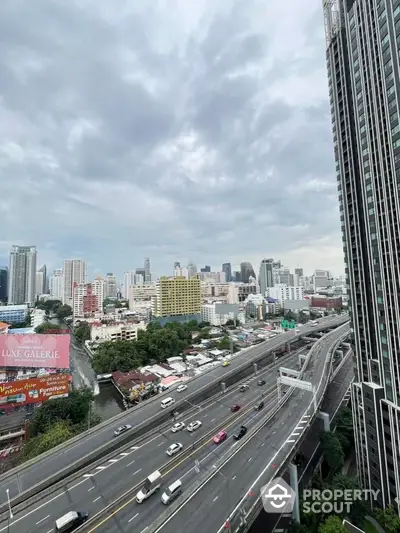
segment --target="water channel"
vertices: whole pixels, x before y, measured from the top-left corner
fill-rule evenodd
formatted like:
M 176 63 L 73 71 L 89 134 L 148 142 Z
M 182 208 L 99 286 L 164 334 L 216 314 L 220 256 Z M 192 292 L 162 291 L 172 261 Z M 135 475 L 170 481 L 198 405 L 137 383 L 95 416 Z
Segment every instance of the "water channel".
M 73 385 L 77 388 L 84 387 L 88 387 L 92 389 L 95 397 L 94 399 L 93 410 L 104 420 L 108 419 L 123 411 L 124 409 L 121 396 L 111 383 L 103 384 L 99 385 L 96 378 L 96 374 L 92 367 L 90 358 L 80 342 L 71 332 L 70 341 L 70 365 Z M 52 319 L 51 322 L 56 323 L 64 327 L 57 319 Z

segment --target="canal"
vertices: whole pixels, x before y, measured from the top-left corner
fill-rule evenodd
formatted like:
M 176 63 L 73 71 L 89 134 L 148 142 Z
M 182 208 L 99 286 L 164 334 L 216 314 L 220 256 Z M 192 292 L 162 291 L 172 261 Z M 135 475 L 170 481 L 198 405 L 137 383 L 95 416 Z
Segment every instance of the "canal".
M 70 364 L 73 386 L 77 388 L 88 387 L 92 389 L 94 394 L 94 400 L 93 409 L 104 421 L 118 414 L 124 410 L 122 399 L 120 395 L 111 383 L 99 385 L 97 381 L 96 376 L 91 364 L 91 360 L 89 356 L 78 339 L 71 332 L 70 347 Z M 51 322 L 66 327 L 56 319 L 52 319 Z

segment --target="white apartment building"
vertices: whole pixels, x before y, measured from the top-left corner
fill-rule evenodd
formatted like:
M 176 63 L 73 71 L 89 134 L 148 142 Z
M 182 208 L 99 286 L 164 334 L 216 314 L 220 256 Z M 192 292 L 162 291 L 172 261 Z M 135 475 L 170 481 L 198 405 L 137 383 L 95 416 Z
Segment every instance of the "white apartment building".
M 128 291 L 129 297 L 129 309 L 132 311 L 138 311 L 144 308 L 151 309 L 152 300 L 156 295 L 156 283 L 149 283 L 145 285 L 136 285 L 130 286 Z
M 112 273 L 107 273 L 106 278 L 106 297 L 109 298 L 116 298 L 117 294 L 117 283 L 116 276 Z
M 200 279 L 203 281 L 207 282 L 216 283 L 221 283 L 225 284 L 226 282 L 226 273 L 221 271 L 219 272 L 201 272 L 198 274 Z
M 239 288 L 237 284 L 233 283 L 229 283 L 228 285 L 227 302 L 227 303 L 232 304 L 238 304 L 239 302 Z
M 142 322 L 138 324 L 120 324 L 110 325 L 92 326 L 91 331 L 91 341 L 100 343 L 107 341 L 127 340 L 132 341 L 137 339 L 138 331 L 146 329 L 146 324 Z
M 96 278 L 92 283 L 92 292 L 96 295 L 98 300 L 99 310 L 102 311 L 103 305 L 104 299 L 105 301 L 106 284 L 105 280 L 101 278 Z
M 274 299 L 278 300 L 280 304 L 286 300 L 303 300 L 303 287 L 299 286 L 290 286 L 283 284 L 279 284 L 279 285 L 272 287 L 267 288 L 267 296 Z
M 86 284 L 76 284 L 73 290 L 73 304 L 72 306 L 74 319 L 76 317 L 83 317 L 87 314 L 92 314 L 101 311 L 102 307 L 102 301 L 99 301 L 99 297 L 94 293 L 93 284 L 91 283 Z
M 26 304 L 33 306 L 35 302 L 35 298 L 37 253 L 35 246 L 23 246 L 13 245 L 9 256 L 8 285 L 8 305 L 16 304 L 14 305 Z
M 34 309 L 30 316 L 31 322 L 31 327 L 34 329 L 40 325 L 44 322 L 45 322 L 45 311 L 40 309 Z
M 183 268 L 179 266 L 176 266 L 174 270 L 174 277 L 183 277 L 187 279 L 189 278 L 189 271 L 187 268 Z
M 226 314 L 220 314 L 216 312 L 216 304 L 226 303 L 221 301 L 219 302 L 207 303 L 202 305 L 201 310 L 201 319 L 205 322 L 209 322 L 213 326 L 220 326 L 226 324 L 227 321 L 236 317 L 234 312 Z
M 63 269 L 55 269 L 49 281 L 50 297 L 51 295 L 52 299 L 63 301 L 64 293 L 64 278 Z
M 123 298 L 125 299 L 129 299 L 129 290 L 131 286 L 138 284 L 142 284 L 144 283 L 144 279 L 142 275 L 140 275 L 136 274 L 135 270 L 131 270 L 133 271 L 128 271 L 124 272 L 123 291 Z M 138 278 L 141 278 L 141 283 L 137 282 Z
M 330 272 L 326 270 L 316 270 L 314 271 L 313 280 L 313 287 L 315 292 L 317 292 L 319 288 L 324 288 L 328 286 L 330 277 Z
M 81 284 L 87 284 L 87 264 L 85 260 L 77 259 L 65 259 L 64 262 L 64 288 L 63 303 L 72 307 L 73 303 L 73 291 L 74 283 Z

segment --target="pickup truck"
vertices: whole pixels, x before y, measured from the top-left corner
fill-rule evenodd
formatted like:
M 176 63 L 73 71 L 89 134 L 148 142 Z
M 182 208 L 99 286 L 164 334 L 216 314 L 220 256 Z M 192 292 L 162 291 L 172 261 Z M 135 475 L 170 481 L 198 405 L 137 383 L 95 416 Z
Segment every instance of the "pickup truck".
M 136 502 L 141 503 L 148 498 L 160 488 L 161 486 L 162 475 L 158 470 L 149 475 L 146 479 L 143 486 L 137 494 L 136 497 Z

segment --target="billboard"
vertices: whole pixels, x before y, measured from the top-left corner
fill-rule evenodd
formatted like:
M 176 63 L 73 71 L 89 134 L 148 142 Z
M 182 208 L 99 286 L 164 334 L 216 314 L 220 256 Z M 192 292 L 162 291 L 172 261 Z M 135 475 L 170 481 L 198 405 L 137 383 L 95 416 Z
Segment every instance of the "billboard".
M 35 403 L 41 403 L 47 400 L 59 397 L 64 397 L 68 396 L 71 378 L 69 374 L 53 374 L 55 375 L 38 378 L 33 378 L 10 382 L 4 382 L 0 383 L 0 407 L 13 406 L 20 406 Z
M 70 335 L 22 334 L 24 335 L 0 335 L 0 367 L 20 367 L 45 368 L 68 369 L 70 366 L 69 356 L 70 340 Z

